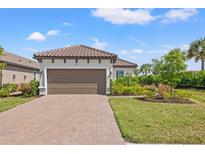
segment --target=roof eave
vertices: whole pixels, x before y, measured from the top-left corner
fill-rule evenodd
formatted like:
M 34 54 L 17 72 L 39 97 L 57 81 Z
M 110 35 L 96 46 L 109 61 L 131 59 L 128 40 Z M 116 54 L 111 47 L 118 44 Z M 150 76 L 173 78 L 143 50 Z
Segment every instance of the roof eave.
M 75 56 L 35 56 L 34 54 L 33 58 L 36 59 L 48 59 L 55 58 L 59 59 L 57 58 L 62 59 L 66 58 L 69 59 L 116 59 L 117 57 L 118 56 L 106 57 L 102 57 L 98 56 L 100 57 L 96 56 L 90 57 L 91 56 L 87 57 L 81 56 L 83 57 Z
M 38 70 L 41 68 L 39 67 L 33 67 L 21 64 L 14 63 L 2 60 L 0 60 L 0 62 L 1 62 L 12 65 L 21 67 L 26 68 Z
M 137 68 L 139 66 L 137 65 L 131 65 L 133 66 L 127 65 L 113 65 L 113 67 L 126 67 Z

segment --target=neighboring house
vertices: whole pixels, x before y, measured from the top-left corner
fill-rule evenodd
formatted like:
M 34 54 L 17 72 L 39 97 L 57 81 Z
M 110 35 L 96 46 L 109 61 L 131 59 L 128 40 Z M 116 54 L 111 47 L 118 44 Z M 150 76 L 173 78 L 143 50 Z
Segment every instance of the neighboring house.
M 40 64 L 37 62 L 33 60 L 28 59 L 14 54 L 8 52 L 4 52 L 3 56 L 0 57 L 0 62 L 2 63 L 6 63 L 6 67 L 2 70 L 2 74 L 0 77 L 0 86 L 7 83 L 12 83 L 16 84 L 23 83 L 28 83 L 32 80 L 34 79 L 39 80 L 39 76 L 38 71 L 39 73 Z
M 65 47 L 41 52 L 34 54 L 34 58 L 38 60 L 41 64 L 40 70 L 41 74 L 40 85 L 40 95 L 55 94 L 104 94 L 102 95 L 109 94 L 109 87 L 110 79 L 115 79 L 119 76 L 134 76 L 134 70 L 137 66 L 137 64 L 122 60 L 118 59 L 117 55 L 97 49 L 83 45 L 77 45 L 75 46 Z

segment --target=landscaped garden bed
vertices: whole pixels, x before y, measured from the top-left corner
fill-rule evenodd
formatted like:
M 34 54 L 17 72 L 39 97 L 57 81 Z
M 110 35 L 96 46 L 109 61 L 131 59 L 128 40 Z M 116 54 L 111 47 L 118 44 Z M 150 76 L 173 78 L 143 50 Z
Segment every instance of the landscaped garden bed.
M 137 99 L 145 102 L 149 102 L 156 103 L 156 102 L 159 103 L 166 103 L 181 104 L 194 104 L 194 102 L 188 99 L 182 98 L 167 99 L 161 98 L 156 98 L 158 97 L 154 98 L 142 97 L 134 97 L 134 99 Z

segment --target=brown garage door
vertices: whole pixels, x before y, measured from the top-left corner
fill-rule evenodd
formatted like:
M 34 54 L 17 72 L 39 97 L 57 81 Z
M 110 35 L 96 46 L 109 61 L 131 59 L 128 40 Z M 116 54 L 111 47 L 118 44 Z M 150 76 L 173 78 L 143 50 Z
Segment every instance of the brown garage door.
M 106 72 L 105 70 L 93 69 L 48 69 L 47 72 L 48 92 L 48 94 L 102 94 L 106 94 Z

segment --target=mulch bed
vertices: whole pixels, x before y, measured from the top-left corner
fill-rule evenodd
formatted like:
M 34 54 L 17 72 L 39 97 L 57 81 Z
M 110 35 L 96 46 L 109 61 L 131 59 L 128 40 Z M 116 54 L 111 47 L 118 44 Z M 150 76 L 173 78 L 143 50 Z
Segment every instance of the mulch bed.
M 178 98 L 170 99 L 156 98 L 139 97 L 134 97 L 134 99 L 136 99 L 147 102 L 160 103 L 175 104 L 195 104 L 194 102 L 188 99 Z

